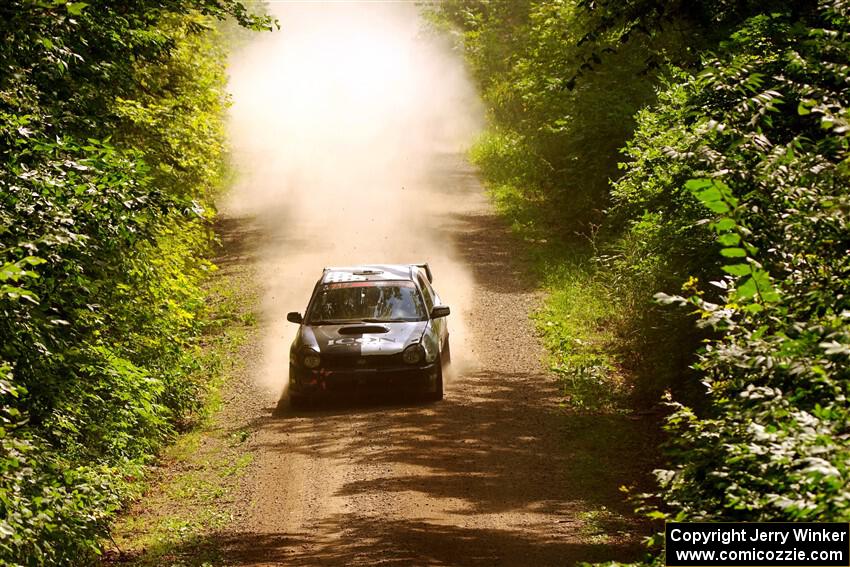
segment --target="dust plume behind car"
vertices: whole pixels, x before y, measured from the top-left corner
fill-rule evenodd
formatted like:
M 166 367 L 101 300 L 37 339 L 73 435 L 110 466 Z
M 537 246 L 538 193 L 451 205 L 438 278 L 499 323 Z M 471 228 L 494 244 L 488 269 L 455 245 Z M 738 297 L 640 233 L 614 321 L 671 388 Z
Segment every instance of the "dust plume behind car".
M 481 107 L 463 65 L 446 38 L 427 30 L 413 4 L 271 3 L 270 8 L 281 21 L 282 32 L 259 34 L 232 58 L 230 88 L 233 94 L 230 130 L 237 183 L 220 207 L 257 237 L 265 290 L 261 316 L 265 336 L 259 380 L 278 395 L 286 382 L 289 346 L 295 330 L 285 320 L 286 312 L 303 309 L 316 275 L 327 264 L 430 261 L 445 301 L 453 307 L 452 337 L 457 347 L 456 369 L 475 363 L 467 344 L 468 297 L 473 278 L 459 261 L 460 254 L 445 235 L 446 228 L 465 221 L 437 211 L 452 210 L 446 203 L 473 197 L 434 181 L 445 164 L 458 159 L 481 125 Z

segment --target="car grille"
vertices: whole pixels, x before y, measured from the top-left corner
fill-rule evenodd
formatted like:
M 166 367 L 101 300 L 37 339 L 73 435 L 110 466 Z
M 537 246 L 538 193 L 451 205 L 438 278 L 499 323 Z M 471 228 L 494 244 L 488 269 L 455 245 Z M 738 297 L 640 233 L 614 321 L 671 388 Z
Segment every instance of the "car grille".
M 401 354 L 387 355 L 348 355 L 322 355 L 322 367 L 333 370 L 338 369 L 376 369 L 406 367 L 402 359 Z

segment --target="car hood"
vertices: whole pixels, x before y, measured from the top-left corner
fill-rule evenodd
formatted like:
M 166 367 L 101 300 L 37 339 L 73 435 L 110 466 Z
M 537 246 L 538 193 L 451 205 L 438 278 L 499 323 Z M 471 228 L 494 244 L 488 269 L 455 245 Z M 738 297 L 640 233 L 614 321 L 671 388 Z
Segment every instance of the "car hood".
M 306 346 L 318 349 L 322 354 L 339 355 L 357 354 L 361 355 L 376 354 L 389 355 L 402 352 L 406 346 L 419 341 L 429 321 L 410 322 L 364 323 L 353 323 L 338 325 L 303 326 L 301 332 L 301 343 Z

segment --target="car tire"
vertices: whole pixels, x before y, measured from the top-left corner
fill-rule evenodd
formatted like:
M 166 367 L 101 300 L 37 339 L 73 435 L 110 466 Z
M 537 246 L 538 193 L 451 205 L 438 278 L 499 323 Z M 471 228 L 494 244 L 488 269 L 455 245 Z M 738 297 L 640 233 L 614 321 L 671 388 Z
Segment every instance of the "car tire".
M 444 398 L 443 375 L 442 369 L 440 369 L 437 378 L 435 391 L 427 393 L 427 399 L 434 402 L 442 400 Z
M 290 394 L 289 399 L 290 407 L 293 409 L 303 409 L 307 407 L 309 401 L 307 397 L 302 395 L 296 395 Z

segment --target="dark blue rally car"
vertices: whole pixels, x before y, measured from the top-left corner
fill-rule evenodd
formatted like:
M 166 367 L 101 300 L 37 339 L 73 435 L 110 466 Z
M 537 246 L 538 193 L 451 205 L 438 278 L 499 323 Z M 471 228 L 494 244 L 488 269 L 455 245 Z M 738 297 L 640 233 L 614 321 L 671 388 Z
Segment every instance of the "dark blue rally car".
M 290 351 L 289 384 L 290 402 L 294 405 L 332 393 L 366 389 L 420 391 L 435 401 L 443 398 L 443 367 L 450 362 L 449 337 L 446 320 L 450 312 L 433 289 L 431 270 L 427 264 L 396 264 L 325 268 L 315 287 L 304 315 L 292 311 L 286 319 L 300 325 Z

